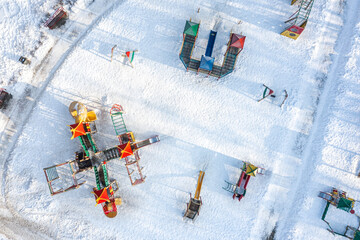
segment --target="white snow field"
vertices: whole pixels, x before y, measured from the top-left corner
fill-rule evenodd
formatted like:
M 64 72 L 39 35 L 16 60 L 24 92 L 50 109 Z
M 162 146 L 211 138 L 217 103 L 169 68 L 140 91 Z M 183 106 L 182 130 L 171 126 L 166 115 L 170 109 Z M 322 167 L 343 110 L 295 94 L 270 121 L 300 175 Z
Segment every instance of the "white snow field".
M 70 15 L 65 25 L 51 31 L 42 25 L 49 14 L 62 4 L 55 0 L 1 0 L 0 5 L 0 67 L 1 85 L 14 95 L 8 108 L 0 112 L 1 183 L 0 214 L 0 239 L 302 239 L 344 239 L 330 233 L 321 218 L 326 202 L 317 196 L 319 191 L 329 191 L 333 187 L 344 190 L 351 198 L 360 199 L 360 180 L 357 176 L 360 170 L 360 105 L 360 2 L 356 0 L 316 0 L 306 29 L 296 41 L 279 35 L 287 26 L 283 23 L 298 8 L 290 5 L 291 0 L 194 0 L 156 0 L 140 1 L 74 0 L 60 1 Z M 86 172 L 82 178 L 88 182 L 78 189 L 50 197 L 43 168 L 71 160 L 81 147 L 78 139 L 70 140 L 71 134 L 68 125 L 75 123 L 67 109 L 71 101 L 82 101 L 88 108 L 96 111 L 98 132 L 93 136 L 100 150 L 115 146 L 118 142 L 112 124 L 109 111 L 113 104 L 121 104 L 127 112 L 124 116 L 128 129 L 133 131 L 138 141 L 159 134 L 160 142 L 140 150 L 141 164 L 147 177 L 145 183 L 131 187 L 123 160 L 114 160 L 108 163 L 109 175 L 117 180 L 123 202 L 115 219 L 106 218 L 100 206 L 96 206 L 92 190 L 96 184 L 93 171 Z M 220 80 L 191 72 L 187 72 L 179 58 L 185 21 L 190 19 L 201 22 L 193 56 L 200 57 L 205 51 L 209 31 L 216 28 L 217 34 L 213 55 L 218 63 L 222 62 L 230 32 L 241 33 L 246 36 L 245 46 L 240 55 L 234 72 Z M 246 195 L 240 202 L 232 199 L 232 194 L 221 188 L 226 186 L 224 180 L 237 183 L 242 159 L 266 169 L 266 174 L 250 179 Z M 194 194 L 199 170 L 206 171 L 201 194 L 203 204 L 196 222 L 183 221 L 183 216 L 190 193 Z M 328 218 L 335 224 L 337 231 L 343 232 L 347 224 L 357 227 L 355 216 L 336 209 L 330 209 Z M 262 84 L 268 85 L 280 96 L 287 90 L 289 97 L 282 108 L 266 100 L 257 103 L 263 92 Z M 132 67 L 122 55 L 125 51 L 138 49 Z M 22 65 L 18 60 L 19 56 L 30 57 L 31 65 Z M 116 44 L 114 59 L 110 63 L 110 50 Z

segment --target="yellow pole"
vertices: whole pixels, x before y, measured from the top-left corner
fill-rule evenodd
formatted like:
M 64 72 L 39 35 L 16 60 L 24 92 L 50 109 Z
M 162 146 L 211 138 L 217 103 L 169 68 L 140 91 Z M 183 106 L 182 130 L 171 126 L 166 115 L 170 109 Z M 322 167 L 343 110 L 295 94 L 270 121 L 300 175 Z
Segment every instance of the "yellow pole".
M 197 186 L 194 199 L 199 200 L 200 196 L 200 193 L 202 185 L 203 180 L 205 173 L 206 172 L 200 171 L 198 179 Z

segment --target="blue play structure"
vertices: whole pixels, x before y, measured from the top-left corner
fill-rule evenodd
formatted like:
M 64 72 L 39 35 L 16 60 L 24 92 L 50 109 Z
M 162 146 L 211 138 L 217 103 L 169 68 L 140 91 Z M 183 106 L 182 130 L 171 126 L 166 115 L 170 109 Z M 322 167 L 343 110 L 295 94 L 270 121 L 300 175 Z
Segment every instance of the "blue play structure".
M 205 54 L 205 56 L 211 57 L 215 41 L 217 32 L 211 30 L 210 33 L 208 42 Z
M 199 69 L 203 69 L 208 71 L 212 71 L 213 69 L 214 62 L 215 58 L 207 56 L 202 55 L 200 63 Z
M 217 32 L 216 32 L 212 30 L 211 29 L 208 42 L 205 54 L 206 55 L 202 55 L 200 63 L 199 68 L 200 69 L 208 71 L 212 71 L 213 69 L 214 62 L 215 58 L 210 56 L 212 55 L 212 54 L 215 41 Z
M 218 32 L 210 30 L 210 33 L 205 53 L 205 55 L 202 55 L 201 59 L 192 58 L 192 54 L 194 49 L 196 40 L 198 35 L 200 23 L 191 22 L 191 20 L 186 22 L 185 27 L 183 33 L 183 43 L 180 52 L 179 57 L 188 72 L 189 69 L 198 73 L 203 73 L 218 78 L 223 77 L 229 74 L 234 71 L 235 66 L 237 58 L 239 54 L 243 49 L 245 40 L 245 36 L 238 34 L 230 33 L 230 38 L 228 43 L 227 48 L 222 65 L 215 64 L 215 59 L 212 55 L 213 50 L 217 33 Z

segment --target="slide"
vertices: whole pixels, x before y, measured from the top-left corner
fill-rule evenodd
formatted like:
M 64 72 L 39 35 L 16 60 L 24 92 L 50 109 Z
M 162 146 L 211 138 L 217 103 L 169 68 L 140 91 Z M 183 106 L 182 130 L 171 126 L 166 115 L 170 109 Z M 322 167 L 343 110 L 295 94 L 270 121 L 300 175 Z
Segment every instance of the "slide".
M 215 41 L 217 32 L 211 30 L 210 33 L 208 42 L 205 54 L 205 56 L 211 57 Z

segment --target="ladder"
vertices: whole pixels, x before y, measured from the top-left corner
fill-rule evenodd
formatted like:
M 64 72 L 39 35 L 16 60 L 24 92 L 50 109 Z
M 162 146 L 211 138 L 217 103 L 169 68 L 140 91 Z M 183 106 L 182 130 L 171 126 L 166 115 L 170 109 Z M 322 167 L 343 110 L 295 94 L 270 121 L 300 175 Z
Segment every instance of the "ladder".
M 128 132 L 122 115 L 123 113 L 123 109 L 121 105 L 115 104 L 114 104 L 111 109 L 110 112 L 111 117 L 115 132 L 117 136 L 118 136 L 124 133 Z
M 135 151 L 133 156 L 125 157 L 124 159 L 126 163 L 125 165 L 128 173 L 128 175 L 132 185 L 136 185 L 144 182 L 146 177 L 147 176 L 143 176 L 142 172 L 143 168 L 141 167 L 140 166 L 139 162 L 140 158 L 137 151 Z M 135 173 L 137 173 L 137 176 L 131 176 Z
M 300 26 L 306 24 L 313 6 L 314 0 L 301 0 L 301 2 L 299 6 L 299 8 L 285 23 L 291 22 L 293 23 L 292 25 Z
M 101 188 L 100 179 L 98 171 L 96 166 L 94 166 L 94 170 L 97 187 L 97 190 L 100 190 Z

